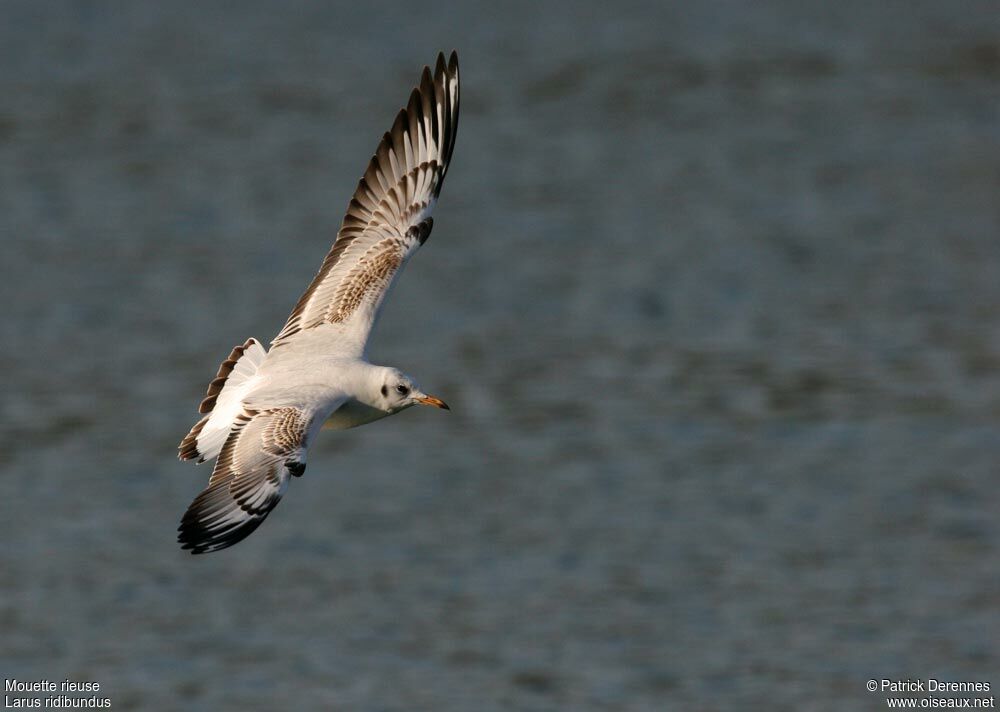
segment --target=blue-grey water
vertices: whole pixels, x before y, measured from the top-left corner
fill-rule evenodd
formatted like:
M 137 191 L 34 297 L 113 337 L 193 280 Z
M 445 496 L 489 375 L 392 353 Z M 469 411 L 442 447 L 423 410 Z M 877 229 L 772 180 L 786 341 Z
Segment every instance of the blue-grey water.
M 864 689 L 870 677 L 1000 682 L 1000 435 L 1000 15 L 994 2 L 789 2 L 761 3 L 179 3 L 7 2 L 0 5 L 0 347 L 2 427 L 0 434 L 0 670 L 6 679 L 96 680 L 118 710 L 881 710 L 886 702 Z M 174 458 L 218 363 L 249 336 L 270 341 L 323 258 L 365 163 L 425 64 L 452 47 L 461 54 L 463 103 L 458 143 L 430 240 L 408 267 L 377 330 L 372 357 L 402 368 L 452 405 L 451 414 L 421 408 L 351 432 L 324 434 L 310 453 L 309 468 L 258 532 L 230 551 L 193 558 L 175 545 L 176 522 L 210 472 Z

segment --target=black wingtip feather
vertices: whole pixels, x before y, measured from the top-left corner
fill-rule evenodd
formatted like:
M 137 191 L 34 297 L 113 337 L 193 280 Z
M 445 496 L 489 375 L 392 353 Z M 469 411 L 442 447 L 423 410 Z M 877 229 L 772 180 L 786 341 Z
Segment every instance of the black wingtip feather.
M 211 527 L 225 512 L 206 514 L 205 508 L 214 493 L 211 487 L 202 492 L 189 507 L 182 519 L 178 529 L 178 542 L 183 550 L 190 550 L 192 554 L 209 553 L 230 547 L 246 538 L 257 529 L 267 517 L 269 511 L 249 519 L 237 522 L 220 529 Z
M 398 135 L 408 127 L 408 121 L 407 110 L 403 107 L 397 114 L 390 130 L 385 136 L 392 136 Z
M 182 524 L 178 538 L 182 550 L 189 550 L 192 555 L 210 553 L 231 547 L 246 538 L 257 529 L 267 516 L 250 520 L 236 528 L 214 533 L 209 533 L 201 529 L 195 528 L 185 529 Z

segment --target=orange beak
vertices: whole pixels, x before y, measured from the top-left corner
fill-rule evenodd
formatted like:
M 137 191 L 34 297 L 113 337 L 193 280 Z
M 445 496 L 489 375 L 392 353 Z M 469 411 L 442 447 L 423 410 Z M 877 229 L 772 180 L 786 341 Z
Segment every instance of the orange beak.
M 421 404 L 433 406 L 445 410 L 450 410 L 450 407 L 443 401 L 435 397 L 427 395 L 417 398 L 416 401 Z

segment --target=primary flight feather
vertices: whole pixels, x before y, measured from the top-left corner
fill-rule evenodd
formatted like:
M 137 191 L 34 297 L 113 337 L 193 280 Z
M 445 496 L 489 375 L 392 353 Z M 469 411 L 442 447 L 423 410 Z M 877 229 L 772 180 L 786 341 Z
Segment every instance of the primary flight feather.
M 179 458 L 201 462 L 217 458 L 208 486 L 196 497 L 182 518 L 178 538 L 183 548 L 197 554 L 219 550 L 237 543 L 254 531 L 281 499 L 291 478 L 304 473 L 308 446 L 321 427 L 339 429 L 365 424 L 420 403 L 448 409 L 444 402 L 421 391 L 414 381 L 396 368 L 373 365 L 366 360 L 366 343 L 386 296 L 408 260 L 427 239 L 434 223 L 430 215 L 441 189 L 455 143 L 459 110 L 459 73 L 456 53 L 447 60 L 439 53 L 434 71 L 425 66 L 419 83 L 379 145 L 350 202 L 340 230 L 322 266 L 267 351 L 255 338 L 237 346 L 222 364 L 198 410 L 203 416 L 179 445 Z

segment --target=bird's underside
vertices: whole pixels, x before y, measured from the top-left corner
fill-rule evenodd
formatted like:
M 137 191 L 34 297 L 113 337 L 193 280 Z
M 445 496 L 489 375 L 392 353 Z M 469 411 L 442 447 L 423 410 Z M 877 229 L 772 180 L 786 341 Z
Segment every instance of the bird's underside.
M 350 202 L 340 230 L 322 266 L 267 351 L 255 338 L 237 346 L 223 363 L 199 408 L 202 417 L 180 443 L 179 458 L 201 462 L 217 458 L 207 487 L 192 501 L 179 526 L 179 543 L 196 554 L 219 550 L 237 543 L 254 531 L 281 499 L 291 478 L 304 473 L 308 446 L 323 424 L 340 429 L 370 422 L 416 402 L 447 408 L 443 402 L 400 383 L 398 394 L 391 394 L 372 379 L 393 369 L 372 366 L 364 360 L 366 343 L 384 300 L 409 258 L 427 240 L 433 225 L 431 214 L 449 165 L 457 129 L 459 101 L 458 61 L 454 51 L 448 61 L 440 54 L 433 72 L 425 66 L 419 85 L 382 140 Z M 394 396 L 402 405 L 398 409 L 388 404 Z

